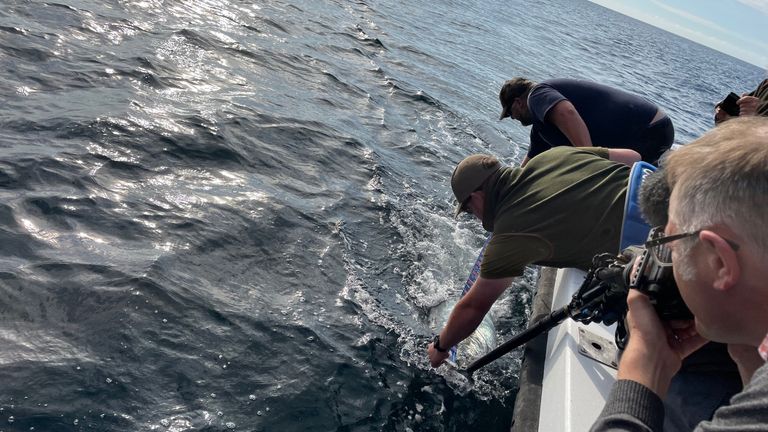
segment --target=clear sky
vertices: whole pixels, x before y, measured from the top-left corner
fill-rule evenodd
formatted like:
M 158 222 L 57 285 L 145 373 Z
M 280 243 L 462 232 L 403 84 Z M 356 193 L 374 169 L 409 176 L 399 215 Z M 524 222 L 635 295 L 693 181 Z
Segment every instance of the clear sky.
M 590 0 L 595 3 L 632 17 L 748 62 L 768 70 L 768 0 Z

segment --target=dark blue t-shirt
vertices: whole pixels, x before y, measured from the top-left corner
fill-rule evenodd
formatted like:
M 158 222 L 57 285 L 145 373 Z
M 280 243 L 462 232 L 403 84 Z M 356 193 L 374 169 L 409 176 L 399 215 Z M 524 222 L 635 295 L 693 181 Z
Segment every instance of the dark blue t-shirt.
M 565 135 L 553 124 L 545 121 L 549 110 L 559 102 L 566 99 L 572 103 L 588 128 L 593 146 L 611 148 L 629 148 L 642 153 L 643 143 L 636 140 L 648 127 L 659 109 L 656 105 L 642 97 L 607 86 L 587 81 L 570 79 L 553 79 L 544 81 L 534 86 L 528 97 L 528 107 L 531 112 L 533 121 L 528 155 L 529 159 L 554 146 L 572 145 Z

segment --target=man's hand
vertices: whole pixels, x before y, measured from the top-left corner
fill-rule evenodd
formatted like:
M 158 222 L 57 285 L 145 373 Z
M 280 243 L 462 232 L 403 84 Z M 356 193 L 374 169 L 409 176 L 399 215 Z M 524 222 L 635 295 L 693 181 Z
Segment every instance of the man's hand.
M 757 111 L 758 105 L 760 101 L 757 97 L 749 96 L 745 94 L 736 102 L 740 109 L 739 116 L 753 116 L 757 115 Z
M 627 316 L 630 336 L 628 345 L 621 358 L 617 379 L 632 380 L 644 385 L 663 398 L 675 373 L 680 369 L 683 359 L 708 342 L 696 332 L 693 321 L 676 322 L 674 326 L 661 321 L 647 296 L 632 288 L 627 299 L 629 311 Z
M 731 116 L 723 110 L 722 110 L 720 106 L 719 105 L 715 107 L 714 118 L 714 120 L 716 125 L 722 123 L 722 122 L 731 118 Z
M 437 368 L 439 366 L 448 358 L 450 353 L 449 351 L 443 352 L 438 351 L 434 346 L 434 343 L 430 343 L 428 347 L 428 354 L 430 361 L 430 363 L 433 368 Z
M 457 344 L 469 336 L 478 326 L 495 301 L 511 283 L 513 278 L 487 279 L 480 276 L 469 290 L 454 307 L 444 328 L 440 333 L 440 346 L 447 349 Z M 448 352 L 442 353 L 437 351 L 431 343 L 428 347 L 428 354 L 432 367 L 438 367 L 448 356 Z

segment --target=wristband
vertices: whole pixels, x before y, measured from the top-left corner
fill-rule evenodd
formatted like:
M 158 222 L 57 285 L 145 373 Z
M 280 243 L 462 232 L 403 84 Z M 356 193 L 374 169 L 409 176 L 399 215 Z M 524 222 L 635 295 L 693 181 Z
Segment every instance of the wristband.
M 435 349 L 439 352 L 444 353 L 448 351 L 449 350 L 440 347 L 440 341 L 439 334 L 436 334 L 433 340 L 433 345 Z

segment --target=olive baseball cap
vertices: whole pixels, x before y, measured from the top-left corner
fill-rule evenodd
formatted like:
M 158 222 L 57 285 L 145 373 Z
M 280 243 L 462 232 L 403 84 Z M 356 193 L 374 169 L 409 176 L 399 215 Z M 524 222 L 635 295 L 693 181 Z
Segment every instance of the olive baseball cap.
M 455 213 L 456 218 L 462 212 L 464 207 L 472 192 L 476 191 L 485 181 L 489 177 L 501 168 L 501 164 L 495 157 L 485 154 L 474 154 L 461 161 L 454 170 L 451 177 L 451 187 L 458 203 Z

